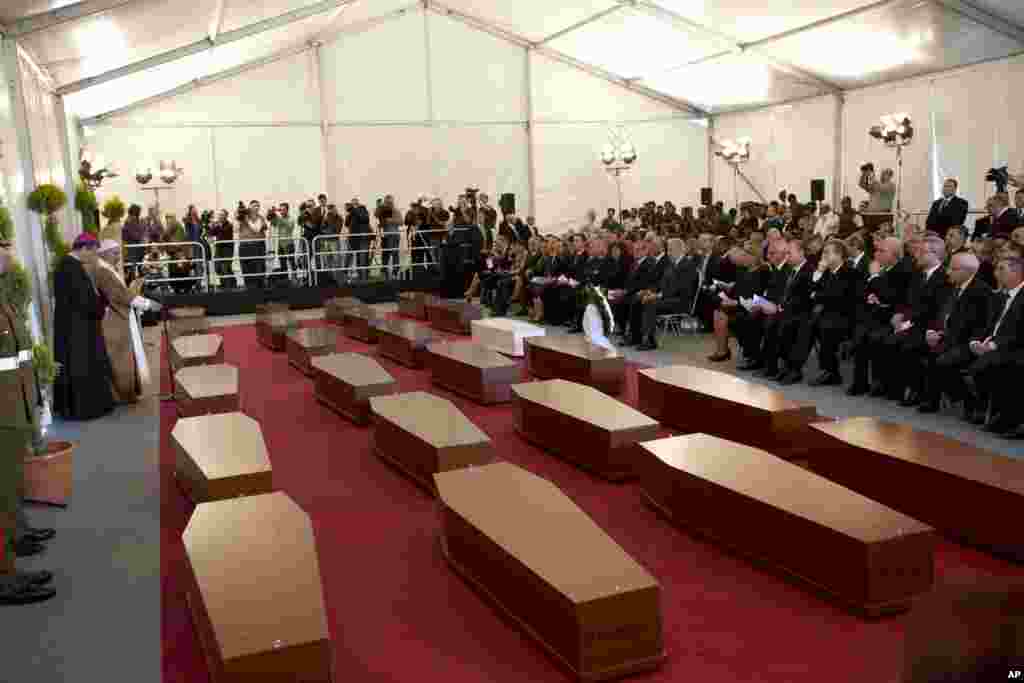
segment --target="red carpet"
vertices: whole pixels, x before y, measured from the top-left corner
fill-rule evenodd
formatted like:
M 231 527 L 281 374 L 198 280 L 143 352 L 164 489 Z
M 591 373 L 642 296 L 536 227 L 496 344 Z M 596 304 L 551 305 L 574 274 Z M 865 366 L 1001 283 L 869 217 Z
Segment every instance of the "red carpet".
M 241 367 L 242 409 L 261 423 L 273 464 L 275 482 L 308 512 L 315 526 L 329 622 L 334 643 L 336 683 L 441 680 L 447 683 L 561 683 L 570 679 L 533 642 L 505 621 L 448 568 L 437 546 L 437 506 L 422 490 L 371 453 L 369 429 L 354 426 L 314 401 L 311 382 L 289 366 L 285 354 L 274 354 L 258 345 L 253 326 L 218 329 L 225 339 L 227 361 Z M 901 618 L 870 622 L 854 617 L 803 589 L 666 524 L 644 503 L 636 486 L 605 483 L 525 443 L 513 430 L 512 407 L 485 408 L 431 386 L 427 372 L 409 370 L 383 360 L 403 390 L 427 389 L 450 399 L 495 441 L 500 456 L 553 481 L 662 583 L 666 663 L 660 671 L 631 679 L 647 681 L 822 683 L 895 683 L 899 675 L 903 637 Z M 209 680 L 184 597 L 184 557 L 180 536 L 192 509 L 175 485 L 168 435 L 176 417 L 172 402 L 162 407 L 162 496 L 163 650 L 165 683 L 202 683 Z M 948 542 L 940 542 L 936 555 L 937 581 L 1023 573 L 1020 568 Z M 338 350 L 372 353 L 372 348 L 344 338 Z M 635 404 L 635 368 L 631 368 L 627 402 Z

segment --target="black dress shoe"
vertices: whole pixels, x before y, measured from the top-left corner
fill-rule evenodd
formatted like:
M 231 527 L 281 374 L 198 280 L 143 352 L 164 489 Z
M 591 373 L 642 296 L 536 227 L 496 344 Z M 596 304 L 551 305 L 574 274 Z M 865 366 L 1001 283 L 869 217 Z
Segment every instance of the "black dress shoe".
M 972 424 L 980 426 L 985 424 L 986 420 L 986 415 L 985 411 L 981 410 L 977 410 L 972 413 L 966 420 Z
M 846 394 L 852 397 L 861 396 L 866 394 L 870 391 L 866 385 L 854 383 L 847 389 Z
M 737 365 L 737 369 L 743 371 L 748 371 L 757 370 L 763 368 L 764 364 L 760 360 L 754 359 L 746 359 Z
M 578 334 L 583 332 L 583 328 L 581 326 L 573 325 L 568 331 L 569 334 Z
M 46 528 L 31 528 L 21 537 L 40 543 L 51 540 L 56 536 L 56 532 L 54 529 Z
M 939 413 L 940 405 L 938 401 L 926 400 L 920 404 L 917 409 L 919 413 L 926 414 L 930 414 Z
M 48 586 L 42 586 L 15 579 L 4 583 L 0 583 L 0 605 L 22 605 L 40 602 L 53 598 L 56 594 L 56 590 Z
M 658 347 L 657 344 L 650 342 L 646 342 L 637 346 L 636 349 L 637 351 L 644 352 L 657 350 Z
M 30 557 L 41 553 L 46 548 L 42 544 L 22 537 L 14 542 L 15 552 L 17 557 Z
M 1000 435 L 1009 433 L 1015 431 L 1018 426 L 1011 421 L 1006 419 L 1001 416 L 998 416 L 983 427 L 984 431 L 991 433 Z
M 917 405 L 921 402 L 921 397 L 917 392 L 911 391 L 900 401 L 900 406 L 905 407 L 913 407 Z
M 842 384 L 842 377 L 836 373 L 828 372 L 823 372 L 818 376 L 808 382 L 809 386 L 821 386 L 838 385 Z
M 46 585 L 52 582 L 54 578 L 52 572 L 44 570 L 39 571 L 19 572 L 15 574 L 15 579 L 37 586 L 41 586 Z
M 759 370 L 754 373 L 755 377 L 766 379 L 777 379 L 782 373 L 778 367 L 773 367 L 769 366 Z
M 797 384 L 802 381 L 802 373 L 798 371 L 789 371 L 779 379 L 779 383 L 784 386 L 789 386 Z
M 871 386 L 869 393 L 869 395 L 873 397 L 883 397 L 888 393 L 886 387 L 880 383 L 876 383 Z
M 710 361 L 715 363 L 724 362 L 730 360 L 732 357 L 731 351 L 727 351 L 724 353 L 716 353 L 711 355 L 706 358 Z

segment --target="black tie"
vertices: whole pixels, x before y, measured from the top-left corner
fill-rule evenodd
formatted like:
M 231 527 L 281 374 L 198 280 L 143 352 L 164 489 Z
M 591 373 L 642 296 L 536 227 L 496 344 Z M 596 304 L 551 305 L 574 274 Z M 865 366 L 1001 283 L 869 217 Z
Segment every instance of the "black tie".
M 1008 311 L 1008 303 L 1010 300 L 1010 294 L 1007 292 L 1000 292 L 997 299 L 999 306 L 1000 313 L 996 320 L 995 325 L 994 323 L 991 336 L 995 336 L 995 335 Z

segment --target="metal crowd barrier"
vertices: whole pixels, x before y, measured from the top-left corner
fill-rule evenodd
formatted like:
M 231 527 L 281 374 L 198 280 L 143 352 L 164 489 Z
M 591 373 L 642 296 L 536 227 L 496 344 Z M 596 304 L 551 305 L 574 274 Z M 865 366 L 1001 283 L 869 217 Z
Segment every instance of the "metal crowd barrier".
M 247 278 L 261 278 L 280 277 L 291 272 L 298 274 L 302 281 L 309 285 L 311 278 L 311 270 L 309 266 L 309 243 L 304 237 L 272 237 L 229 240 L 221 240 L 210 242 L 212 253 L 211 263 L 213 275 L 217 280 L 232 279 L 245 283 Z M 263 253 L 242 256 L 242 245 L 263 245 Z M 232 256 L 216 257 L 218 246 L 230 245 L 232 249 Z M 280 249 L 281 243 L 292 243 L 296 248 L 291 252 L 285 252 Z M 255 267 L 246 272 L 246 263 L 263 261 L 262 267 Z M 221 273 L 217 267 L 217 263 L 229 263 L 229 272 Z M 240 270 L 234 270 L 234 264 L 237 260 Z M 289 262 L 295 265 L 294 271 L 288 268 Z M 276 261 L 278 268 L 271 267 Z
M 314 238 L 311 269 L 313 285 L 319 284 L 321 273 L 336 273 L 341 272 L 353 275 L 357 279 L 364 273 L 367 280 L 375 271 L 378 276 L 389 272 L 397 279 L 414 267 L 430 268 L 438 263 L 435 245 L 414 246 L 408 242 L 410 237 L 449 233 L 448 229 L 418 230 L 409 235 L 409 231 L 401 229 L 395 232 L 379 230 L 363 235 L 342 234 L 338 235 L 321 235 Z M 367 249 L 348 249 L 350 239 L 367 239 Z M 384 255 L 392 253 L 396 257 L 385 265 Z M 424 253 L 423 259 L 418 261 L 412 257 L 418 253 Z M 396 246 L 385 246 L 390 238 Z
M 209 285 L 208 275 L 210 270 L 206 267 L 205 249 L 202 243 L 187 241 L 186 242 L 122 244 L 122 266 L 124 270 L 134 269 L 142 276 L 145 285 L 157 287 L 176 282 L 196 282 L 207 289 Z M 163 259 L 145 262 L 145 252 L 135 261 L 129 261 L 127 257 L 130 250 L 140 250 L 147 252 L 153 249 L 161 250 L 178 247 L 192 247 L 193 258 L 181 259 Z M 191 271 L 197 274 L 182 277 L 169 277 L 169 270 L 165 271 L 170 265 L 183 263 L 193 264 Z M 150 271 L 154 269 L 158 270 L 159 275 L 154 277 Z M 199 257 L 194 256 L 199 253 Z

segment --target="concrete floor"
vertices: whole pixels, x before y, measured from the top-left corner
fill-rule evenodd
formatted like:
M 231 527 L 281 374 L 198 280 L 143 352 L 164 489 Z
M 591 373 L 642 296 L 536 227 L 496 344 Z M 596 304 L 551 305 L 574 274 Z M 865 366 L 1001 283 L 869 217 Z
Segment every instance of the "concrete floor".
M 0 608 L 3 662 L 0 666 L 0 682 L 61 683 L 65 681 L 126 681 L 144 683 L 160 681 L 160 542 L 157 402 L 151 396 L 136 406 L 119 408 L 112 416 L 86 424 L 54 424 L 52 437 L 75 441 L 74 499 L 67 509 L 32 506 L 29 512 L 33 525 L 56 527 L 58 536 L 44 555 L 20 563 L 24 569 L 46 568 L 55 572 L 58 598 L 38 605 Z M 968 426 L 952 415 L 922 415 L 878 399 L 846 397 L 841 387 L 816 388 L 799 385 L 782 389 L 787 398 L 814 402 L 821 413 L 834 417 L 874 416 L 910 424 L 917 428 L 939 432 L 992 451 L 1024 458 L 1024 442 L 1005 441 Z M 735 374 L 734 363 L 712 364 L 705 360 L 712 348 L 709 335 L 662 338 L 659 351 L 644 353 L 626 350 L 628 360 L 651 365 L 687 363 Z M 152 369 L 160 367 L 155 354 L 158 328 L 147 328 Z M 216 326 L 252 323 L 254 315 L 213 320 Z M 297 312 L 299 319 L 322 318 L 322 310 Z M 817 370 L 812 358 L 809 377 Z

